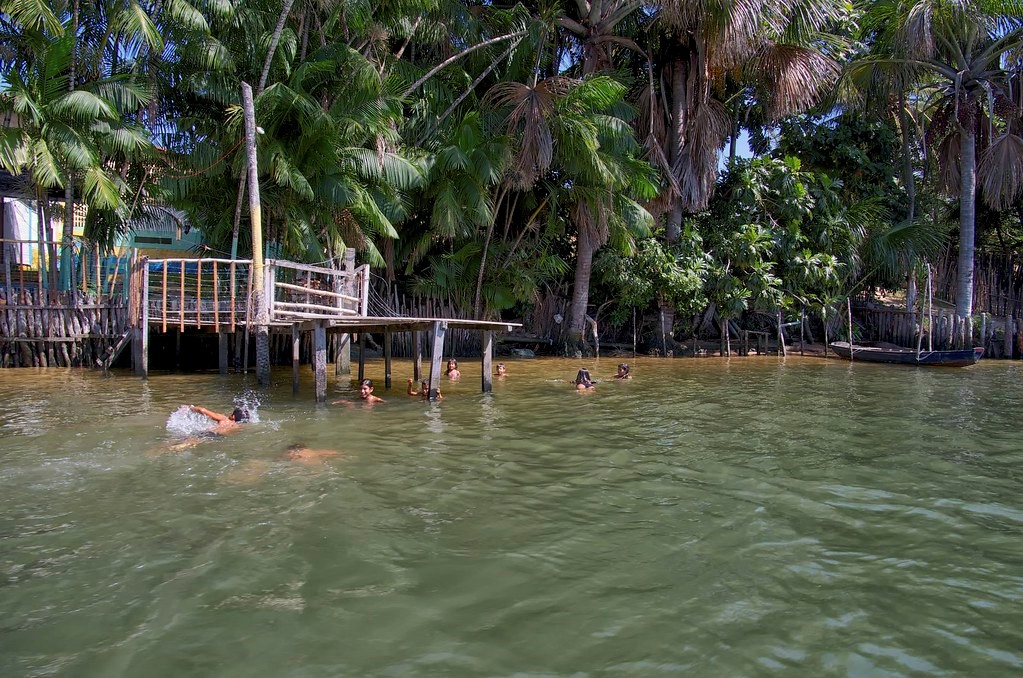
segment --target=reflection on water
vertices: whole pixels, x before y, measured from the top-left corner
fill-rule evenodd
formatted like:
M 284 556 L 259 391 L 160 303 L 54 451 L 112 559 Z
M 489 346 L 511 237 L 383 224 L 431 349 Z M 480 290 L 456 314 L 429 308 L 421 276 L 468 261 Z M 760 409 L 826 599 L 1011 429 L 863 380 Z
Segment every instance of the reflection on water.
M 491 395 L 478 394 L 479 366 L 465 361 L 461 382 L 443 384 L 445 400 L 432 404 L 404 395 L 402 378 L 378 406 L 315 406 L 310 379 L 297 399 L 290 394 L 290 370 L 260 400 L 261 422 L 180 449 L 167 417 L 185 403 L 225 412 L 252 386 L 242 377 L 160 375 L 145 383 L 123 373 L 110 378 L 84 372 L 8 370 L 0 372 L 0 670 L 3 676 L 502 675 L 1006 675 L 1023 670 L 1023 502 L 1019 480 L 1023 443 L 1014 423 L 1021 405 L 1019 364 L 992 362 L 964 370 L 932 370 L 794 359 L 633 361 L 634 380 L 614 382 L 615 359 L 590 364 L 597 392 L 579 395 L 570 385 L 579 361 L 517 361 Z M 308 460 L 289 455 L 289 447 L 339 453 Z M 369 376 L 382 384 L 382 365 L 369 365 Z M 335 385 L 339 397 L 354 397 L 350 384 Z

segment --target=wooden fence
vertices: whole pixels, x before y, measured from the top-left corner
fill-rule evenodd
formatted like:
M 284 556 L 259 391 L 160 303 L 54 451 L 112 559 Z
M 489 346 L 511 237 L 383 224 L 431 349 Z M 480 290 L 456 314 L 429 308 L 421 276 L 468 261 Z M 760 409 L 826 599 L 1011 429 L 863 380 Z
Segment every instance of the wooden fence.
M 952 310 L 937 310 L 929 317 L 924 314 L 892 309 L 859 308 L 855 310 L 857 317 L 861 319 L 868 339 L 891 343 L 906 347 L 916 348 L 918 339 L 926 350 L 930 345 L 935 350 L 949 349 L 956 345 L 975 345 L 984 346 L 987 358 L 1012 358 L 1020 355 L 1023 344 L 1023 323 L 1012 317 L 997 317 L 981 312 L 979 323 L 974 323 L 972 341 L 966 341 L 967 326 L 957 318 Z

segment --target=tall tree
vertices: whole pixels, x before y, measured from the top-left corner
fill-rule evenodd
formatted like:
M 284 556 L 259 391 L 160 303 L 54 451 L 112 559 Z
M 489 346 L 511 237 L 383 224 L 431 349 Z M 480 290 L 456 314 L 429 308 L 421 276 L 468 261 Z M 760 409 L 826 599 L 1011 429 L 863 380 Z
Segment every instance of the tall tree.
M 879 52 L 865 57 L 860 64 L 887 63 L 903 65 L 913 72 L 913 95 L 927 100 L 931 122 L 926 139 L 936 152 L 946 190 L 959 198 L 959 240 L 956 315 L 972 323 L 976 204 L 978 183 L 978 158 L 986 197 L 996 206 L 1010 203 L 1023 183 L 1018 169 L 1023 161 L 1023 140 L 1019 135 L 1019 109 L 1011 95 L 1006 64 L 1023 46 L 1023 8 L 1012 0 L 945 2 L 937 0 L 917 0 L 903 3 L 879 2 L 871 10 L 882 18 L 876 44 Z

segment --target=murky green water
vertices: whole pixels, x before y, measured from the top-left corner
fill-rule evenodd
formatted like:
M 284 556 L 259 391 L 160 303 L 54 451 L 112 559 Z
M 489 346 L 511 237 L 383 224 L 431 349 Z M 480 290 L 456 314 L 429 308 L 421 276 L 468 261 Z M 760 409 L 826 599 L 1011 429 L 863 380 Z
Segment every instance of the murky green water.
M 0 372 L 0 676 L 750 676 L 1007 675 L 1023 673 L 1023 438 L 1019 428 L 1023 366 L 993 362 L 962 370 L 931 370 L 795 359 L 637 361 L 632 382 L 602 382 L 595 393 L 577 394 L 568 386 L 578 362 L 516 361 L 491 398 L 478 394 L 479 367 L 465 362 L 461 384 L 445 386 L 446 400 L 430 405 L 396 391 L 377 407 L 315 407 L 308 382 L 300 399 L 290 393 L 290 370 L 263 400 L 260 423 L 184 451 L 168 451 L 167 416 L 184 402 L 224 410 L 247 385 L 242 376 L 155 376 L 147 384 L 127 375 L 25 370 Z M 342 453 L 319 464 L 300 464 L 281 457 L 292 442 Z M 614 374 L 614 359 L 590 367 L 596 379 Z M 370 365 L 369 376 L 382 380 L 381 365 Z

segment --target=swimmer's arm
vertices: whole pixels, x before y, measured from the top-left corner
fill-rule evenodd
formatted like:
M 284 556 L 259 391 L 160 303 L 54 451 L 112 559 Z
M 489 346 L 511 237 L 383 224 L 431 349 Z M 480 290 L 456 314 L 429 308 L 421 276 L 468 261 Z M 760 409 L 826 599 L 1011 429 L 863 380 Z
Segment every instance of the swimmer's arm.
M 202 407 L 191 405 L 189 407 L 190 411 L 201 414 L 219 423 L 221 423 L 229 420 L 229 417 Z
M 413 396 L 418 396 L 419 392 L 414 386 L 414 382 L 412 378 L 408 378 L 408 386 L 407 391 L 408 395 Z

